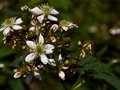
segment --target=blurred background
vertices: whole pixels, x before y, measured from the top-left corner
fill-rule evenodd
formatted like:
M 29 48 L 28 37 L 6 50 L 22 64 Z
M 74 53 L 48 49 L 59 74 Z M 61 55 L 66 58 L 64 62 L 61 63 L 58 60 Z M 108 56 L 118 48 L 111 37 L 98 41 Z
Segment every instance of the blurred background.
M 20 16 L 24 18 L 25 18 L 24 13 L 21 12 L 20 7 L 24 5 L 28 5 L 29 7 L 33 7 L 38 4 L 47 3 L 52 6 L 60 12 L 58 16 L 60 20 L 64 19 L 69 20 L 78 25 L 80 27 L 79 28 L 71 30 L 71 32 L 69 33 L 72 37 L 73 42 L 72 47 L 74 50 L 76 45 L 79 40 L 83 43 L 87 42 L 92 44 L 93 54 L 96 58 L 97 58 L 102 62 L 106 64 L 110 64 L 112 72 L 117 76 L 120 77 L 120 50 L 120 0 L 0 0 L 0 23 L 1 23 L 6 19 L 15 16 Z M 1 31 L 0 33 L 0 90 L 38 90 L 39 86 L 38 84 L 42 85 L 45 87 L 47 84 L 48 88 L 49 89 L 42 89 L 45 90 L 63 90 L 61 89 L 54 88 L 50 89 L 49 87 L 55 86 L 51 83 L 55 81 L 50 80 L 45 86 L 43 82 L 36 81 L 34 82 L 29 85 L 27 85 L 24 79 L 14 79 L 13 76 L 14 75 L 13 70 L 12 62 L 14 61 L 16 57 L 19 57 L 19 49 L 17 53 L 10 48 L 12 47 L 7 47 L 9 46 L 3 44 L 3 35 Z M 81 90 L 93 90 L 92 88 L 86 89 L 89 87 L 85 87 L 87 88 Z M 103 89 L 99 89 L 97 90 L 101 90 Z M 46 78 L 48 78 L 47 75 Z M 50 77 L 54 78 L 51 76 L 50 76 Z

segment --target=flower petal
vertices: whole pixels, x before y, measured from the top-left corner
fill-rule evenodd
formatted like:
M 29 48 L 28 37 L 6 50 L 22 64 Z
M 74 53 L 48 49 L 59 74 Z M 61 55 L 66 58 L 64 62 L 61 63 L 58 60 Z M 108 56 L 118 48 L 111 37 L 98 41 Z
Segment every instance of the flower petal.
M 54 49 L 54 45 L 48 44 L 46 45 L 45 46 L 45 50 L 46 54 L 50 54 L 53 53 L 52 49 Z
M 30 26 L 29 31 L 34 31 L 35 29 L 35 27 L 31 27 Z
M 42 35 L 40 33 L 39 37 L 39 41 L 38 41 L 40 45 L 43 45 L 44 41 L 44 39 Z
M 54 60 L 55 59 L 48 59 L 50 65 L 52 66 L 56 66 L 56 64 Z
M 26 62 L 29 62 L 33 60 L 34 58 L 35 60 L 36 54 L 35 53 L 31 53 L 27 55 L 25 59 Z
M 59 13 L 57 10 L 53 9 L 50 11 L 50 14 L 54 14 L 55 15 Z
M 66 31 L 68 30 L 68 27 L 64 26 L 61 27 Z
M 41 24 L 44 18 L 44 15 L 41 15 L 36 18 L 38 19 Z
M 36 43 L 32 41 L 26 41 L 26 43 L 30 48 L 35 49 L 36 47 Z
M 14 78 L 19 78 L 21 76 L 21 72 L 17 72 L 14 74 Z
M 47 64 L 48 63 L 48 59 L 46 55 L 45 54 L 41 54 L 40 57 L 41 61 L 43 64 Z
M 63 55 L 59 54 L 58 59 L 58 61 L 62 62 L 62 56 Z
M 7 27 L 2 27 L 1 29 L 0 27 L 0 31 L 2 31 Z
M 65 73 L 62 71 L 61 70 L 58 74 L 61 79 L 64 80 L 65 80 Z
M 4 36 L 5 35 L 7 35 L 11 29 L 9 27 L 7 28 L 3 31 Z
M 30 11 L 35 14 L 40 15 L 38 14 L 42 14 L 42 11 L 37 7 L 34 8 L 30 10 Z
M 56 17 L 49 15 L 48 14 L 48 19 L 52 21 L 57 21 L 58 19 Z
M 21 24 L 23 22 L 21 18 L 18 18 L 15 22 L 15 24 Z
M 13 29 L 17 30 L 22 29 L 22 27 L 18 25 L 13 25 L 13 27 L 12 25 Z
M 34 72 L 34 76 L 40 80 L 41 80 L 41 77 L 39 73 L 38 72 Z

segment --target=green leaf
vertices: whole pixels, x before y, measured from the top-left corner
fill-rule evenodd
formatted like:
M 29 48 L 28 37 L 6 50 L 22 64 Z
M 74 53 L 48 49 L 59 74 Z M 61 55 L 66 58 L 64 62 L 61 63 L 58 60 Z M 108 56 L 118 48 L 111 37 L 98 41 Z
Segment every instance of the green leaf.
M 25 90 L 25 89 L 22 83 L 19 79 L 17 79 L 15 80 L 9 81 L 10 87 L 11 85 L 12 90 Z
M 0 85 L 5 84 L 6 78 L 6 76 L 4 75 L 0 75 Z
M 113 86 L 118 90 L 120 90 L 120 79 L 112 75 L 107 74 L 103 73 L 95 73 L 97 74 L 93 74 L 93 77 L 96 79 L 104 80 L 105 81 Z
M 25 57 L 18 57 L 20 58 L 16 58 L 10 65 L 11 66 L 17 67 L 20 62 L 24 60 Z
M 75 53 L 70 53 L 70 54 L 66 56 L 69 58 L 76 58 L 77 56 L 77 54 Z
M 0 50 L 0 58 L 3 58 L 9 55 L 14 53 L 15 52 L 11 49 L 7 47 L 2 47 Z
M 87 55 L 86 58 L 82 58 L 82 57 L 79 58 L 80 62 L 80 66 L 81 64 L 85 69 L 86 70 L 93 70 L 99 72 L 109 72 L 108 66 L 109 68 L 109 66 L 103 63 L 96 59 L 91 55 Z

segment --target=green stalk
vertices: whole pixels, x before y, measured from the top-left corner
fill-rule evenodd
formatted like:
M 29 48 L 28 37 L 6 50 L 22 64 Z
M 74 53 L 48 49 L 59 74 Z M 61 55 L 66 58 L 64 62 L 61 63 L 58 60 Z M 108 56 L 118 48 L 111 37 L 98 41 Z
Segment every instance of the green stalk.
M 82 85 L 82 83 L 78 83 L 81 76 L 80 74 L 77 79 L 71 89 L 71 90 L 75 90 Z

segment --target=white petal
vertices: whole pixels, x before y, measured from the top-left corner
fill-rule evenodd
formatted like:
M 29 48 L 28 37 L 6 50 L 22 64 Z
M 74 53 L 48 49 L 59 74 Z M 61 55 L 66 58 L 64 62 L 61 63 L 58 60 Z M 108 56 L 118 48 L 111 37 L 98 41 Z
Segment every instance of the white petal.
M 58 57 L 58 61 L 62 62 L 60 61 L 62 61 L 62 57 L 60 53 L 59 55 Z
M 23 22 L 21 18 L 18 18 L 15 22 L 15 24 L 21 24 Z
M 42 16 L 38 16 L 37 19 L 38 19 L 41 24 L 44 18 L 44 15 L 40 15 Z
M 32 41 L 26 41 L 26 43 L 30 48 L 35 49 L 36 47 L 36 43 Z
M 78 28 L 78 26 L 76 24 L 70 23 L 67 25 L 70 27 L 74 27 Z
M 49 15 L 48 14 L 48 19 L 52 21 L 57 21 L 58 19 L 56 17 Z
M 54 45 L 48 44 L 44 46 L 46 47 L 45 48 L 46 54 L 48 54 L 53 53 L 52 49 L 54 49 Z
M 13 27 L 12 25 L 13 29 L 17 30 L 22 29 L 22 27 L 18 25 L 13 25 Z
M 63 66 L 62 69 L 66 70 L 67 69 L 70 67 Z
M 59 13 L 57 10 L 53 9 L 50 11 L 50 14 L 54 14 L 55 15 Z
M 40 45 L 43 45 L 44 41 L 44 39 L 42 35 L 40 33 L 39 37 L 39 41 L 38 41 Z
M 68 27 L 64 26 L 61 27 L 66 31 L 68 30 Z
M 41 77 L 39 73 L 38 72 L 34 72 L 35 77 L 39 79 L 40 81 L 41 79 Z
M 16 72 L 14 75 L 14 78 L 18 78 L 22 75 L 21 74 L 20 72 Z
M 38 14 L 42 14 L 42 11 L 37 7 L 34 8 L 30 10 L 30 11 L 35 14 L 40 15 Z
M 31 82 L 32 78 L 32 76 L 31 75 L 27 75 L 26 79 L 26 83 L 29 84 Z
M 34 58 L 35 60 L 36 54 L 35 53 L 31 53 L 27 55 L 25 59 L 26 62 L 29 62 L 33 60 Z
M 56 66 L 56 64 L 54 60 L 55 59 L 48 59 L 50 65 L 55 66 Z
M 35 29 L 35 27 L 30 27 L 29 31 L 34 31 Z
M 3 31 L 4 36 L 5 35 L 7 35 L 11 29 L 9 27 L 7 28 Z
M 0 27 L 0 31 L 2 31 L 7 27 L 2 27 L 1 29 Z
M 41 61 L 43 64 L 47 64 L 48 63 L 48 59 L 46 55 L 45 54 L 41 54 L 40 57 Z
M 64 80 L 65 80 L 65 73 L 62 71 L 61 70 L 58 74 L 61 79 Z

